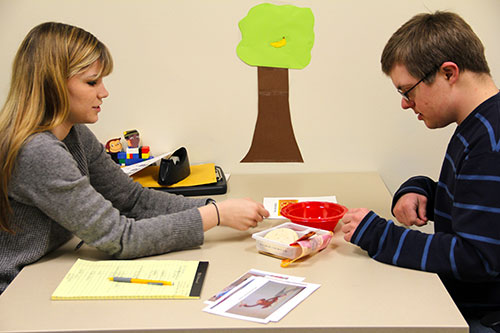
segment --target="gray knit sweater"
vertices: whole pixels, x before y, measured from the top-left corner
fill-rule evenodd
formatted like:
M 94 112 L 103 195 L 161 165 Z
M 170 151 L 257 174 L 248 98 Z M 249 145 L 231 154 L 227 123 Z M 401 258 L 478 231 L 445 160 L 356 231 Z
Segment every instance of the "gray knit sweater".
M 85 125 L 75 125 L 63 142 L 48 131 L 32 136 L 21 150 L 9 186 L 9 197 L 13 212 L 10 222 L 15 231 L 14 235 L 0 230 L 0 294 L 24 266 L 35 262 L 51 251 L 61 246 L 75 235 L 88 244 L 117 258 L 132 258 L 158 254 L 198 246 L 203 243 L 203 228 L 200 214 L 196 208 L 206 204 L 206 199 L 193 199 L 144 188 L 130 179 L 111 159 L 91 131 Z

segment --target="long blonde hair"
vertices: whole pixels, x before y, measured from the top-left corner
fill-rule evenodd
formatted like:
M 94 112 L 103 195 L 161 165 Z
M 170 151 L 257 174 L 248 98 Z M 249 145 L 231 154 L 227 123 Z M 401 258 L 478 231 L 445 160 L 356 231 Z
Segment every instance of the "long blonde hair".
M 14 232 L 9 223 L 12 211 L 9 201 L 8 194 L 9 182 L 14 169 L 18 153 L 29 137 L 36 133 L 51 130 L 65 121 L 69 112 L 69 102 L 67 88 L 67 82 L 69 78 L 83 71 L 98 60 L 101 66 L 101 76 L 107 76 L 112 70 L 113 64 L 111 56 L 106 46 L 94 36 L 81 28 L 61 23 L 47 22 L 37 26 L 30 31 L 21 44 L 13 62 L 11 84 L 6 101 L 0 112 L 0 130 L 3 142 L 0 147 L 0 229 L 9 232 Z

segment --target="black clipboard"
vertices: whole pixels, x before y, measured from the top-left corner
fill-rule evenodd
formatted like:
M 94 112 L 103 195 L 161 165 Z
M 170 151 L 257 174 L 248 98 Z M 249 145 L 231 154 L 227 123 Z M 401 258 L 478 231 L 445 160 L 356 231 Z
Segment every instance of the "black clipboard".
M 200 261 L 194 278 L 192 287 L 190 293 L 189 297 L 195 297 L 199 298 L 201 295 L 201 291 L 207 271 L 209 263 L 208 261 Z
M 152 189 L 163 191 L 175 194 L 178 194 L 186 196 L 197 196 L 210 195 L 225 194 L 227 191 L 227 182 L 223 171 L 220 166 L 215 166 L 216 177 L 217 181 L 214 183 L 194 186 L 178 187 L 149 187 Z

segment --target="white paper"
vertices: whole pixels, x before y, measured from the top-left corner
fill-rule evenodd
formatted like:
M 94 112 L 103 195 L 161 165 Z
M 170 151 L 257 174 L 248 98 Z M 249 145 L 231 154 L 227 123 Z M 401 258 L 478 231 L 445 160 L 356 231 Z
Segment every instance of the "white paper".
M 163 158 L 173 154 L 173 152 L 168 152 L 170 153 L 165 153 L 153 158 L 137 163 L 123 167 L 120 169 L 123 171 L 129 176 L 130 176 L 136 173 L 150 165 L 154 163 Z
M 315 197 L 267 197 L 263 199 L 263 203 L 264 207 L 268 210 L 270 214 L 269 219 L 287 219 L 279 214 L 280 208 L 280 201 L 293 200 L 298 202 L 311 201 L 321 201 L 328 202 L 337 203 L 336 196 L 319 196 Z
M 275 273 L 263 271 L 255 269 L 251 269 L 232 282 L 216 294 L 211 297 L 204 302 L 207 304 L 213 304 L 218 301 L 222 297 L 227 296 L 234 292 L 237 288 L 247 280 L 248 280 L 252 277 L 256 276 L 260 276 L 299 282 L 304 280 L 304 277 L 299 277 L 282 274 Z
M 256 276 L 248 279 L 241 285 L 236 288 L 232 294 L 221 298 L 215 304 L 207 306 L 203 311 L 219 315 L 262 323 L 267 323 L 270 321 L 279 321 L 289 312 L 313 292 L 321 286 L 319 284 L 315 284 L 274 279 L 267 277 Z

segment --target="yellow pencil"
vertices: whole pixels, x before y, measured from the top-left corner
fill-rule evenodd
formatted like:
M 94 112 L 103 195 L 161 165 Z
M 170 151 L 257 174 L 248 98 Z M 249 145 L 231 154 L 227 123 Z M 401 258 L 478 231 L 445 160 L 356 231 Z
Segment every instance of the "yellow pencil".
M 109 277 L 110 282 L 111 281 L 117 282 L 136 283 L 144 284 L 161 285 L 173 285 L 173 282 L 167 281 L 156 280 L 142 279 L 136 278 L 116 277 Z

